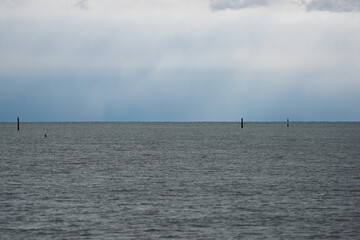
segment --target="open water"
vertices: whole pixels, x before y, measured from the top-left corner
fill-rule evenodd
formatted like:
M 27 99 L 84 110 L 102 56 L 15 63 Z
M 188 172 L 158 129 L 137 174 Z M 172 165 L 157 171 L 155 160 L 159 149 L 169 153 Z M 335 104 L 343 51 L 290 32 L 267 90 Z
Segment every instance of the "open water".
M 238 123 L 22 123 L 18 132 L 15 123 L 0 123 L 0 239 L 232 239 L 359 239 L 360 233 L 360 123 L 291 123 L 288 129 L 284 123 L 245 123 L 243 130 Z

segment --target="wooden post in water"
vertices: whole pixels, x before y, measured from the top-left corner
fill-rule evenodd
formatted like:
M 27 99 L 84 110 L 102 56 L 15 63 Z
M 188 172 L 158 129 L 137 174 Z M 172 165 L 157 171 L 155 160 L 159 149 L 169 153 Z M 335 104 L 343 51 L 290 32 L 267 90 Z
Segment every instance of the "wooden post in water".
M 19 128 L 20 122 L 19 121 L 19 117 L 17 117 L 17 129 L 19 132 Z
M 289 127 L 289 118 L 287 118 L 287 127 Z
M 241 128 L 243 128 L 243 118 L 241 118 Z

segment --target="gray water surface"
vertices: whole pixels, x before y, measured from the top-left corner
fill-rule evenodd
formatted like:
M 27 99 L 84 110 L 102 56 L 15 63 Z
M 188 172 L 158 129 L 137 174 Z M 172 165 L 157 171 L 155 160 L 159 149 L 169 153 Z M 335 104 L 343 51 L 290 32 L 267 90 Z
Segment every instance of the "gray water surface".
M 239 123 L 22 123 L 18 132 L 15 123 L 0 123 L 0 239 L 159 239 L 163 238 L 196 239 L 328 239 L 332 238 L 355 239 L 360 236 L 360 123 L 292 123 L 288 129 L 285 123 L 246 123 L 242 130 Z

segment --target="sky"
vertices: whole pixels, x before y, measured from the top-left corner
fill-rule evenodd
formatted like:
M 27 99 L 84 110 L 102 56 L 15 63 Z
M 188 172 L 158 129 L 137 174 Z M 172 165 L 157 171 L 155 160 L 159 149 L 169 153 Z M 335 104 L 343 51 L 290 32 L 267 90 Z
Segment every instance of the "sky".
M 360 121 L 360 0 L 139 0 L 0 0 L 0 121 L 15 121 L 18 115 L 22 121 L 238 121 L 242 118 L 247 121 L 285 121 L 287 117 L 292 121 Z

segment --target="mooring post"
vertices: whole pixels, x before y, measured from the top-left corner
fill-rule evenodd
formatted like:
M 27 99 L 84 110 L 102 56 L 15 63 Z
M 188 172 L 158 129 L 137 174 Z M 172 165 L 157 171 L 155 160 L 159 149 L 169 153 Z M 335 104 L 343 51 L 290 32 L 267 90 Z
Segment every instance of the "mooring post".
M 243 118 L 241 118 L 241 128 L 243 128 Z
M 289 127 L 289 118 L 287 118 L 287 127 Z
M 20 122 L 19 121 L 19 117 L 17 117 L 17 129 L 19 132 L 19 128 Z

